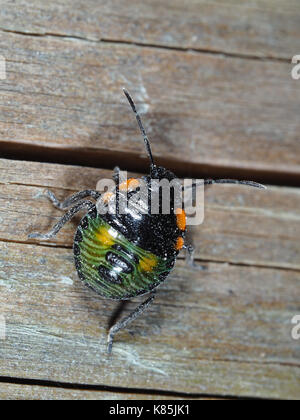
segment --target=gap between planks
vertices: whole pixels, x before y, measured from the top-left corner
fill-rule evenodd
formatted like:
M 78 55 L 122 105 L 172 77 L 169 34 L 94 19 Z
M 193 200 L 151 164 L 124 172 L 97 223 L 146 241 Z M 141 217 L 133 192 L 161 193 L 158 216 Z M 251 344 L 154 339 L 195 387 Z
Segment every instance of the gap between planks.
M 1 148 L 0 157 L 11 160 L 32 161 L 36 162 L 78 166 L 100 168 L 111 170 L 121 162 L 126 162 L 126 170 L 142 174 L 149 165 L 148 159 L 139 155 L 133 153 L 129 153 L 104 149 L 97 149 L 92 151 L 84 148 L 79 151 L 70 149 L 66 150 L 59 148 L 1 141 Z M 300 187 L 300 172 L 295 172 L 287 167 L 285 172 L 277 171 L 275 166 L 273 170 L 249 168 L 242 166 L 231 167 L 209 164 L 189 164 L 188 170 L 180 161 L 160 157 L 155 159 L 157 164 L 165 167 L 173 171 L 178 177 L 203 178 L 228 178 L 244 180 L 250 180 L 264 184 L 295 187 Z
M 197 399 L 239 399 L 239 396 L 232 396 L 212 395 L 175 392 L 157 389 L 139 389 L 133 388 L 112 387 L 104 385 L 95 385 L 48 381 L 44 380 L 23 378 L 5 377 L 0 377 L 0 397 L 8 394 L 7 389 L 12 388 L 8 395 L 13 395 L 24 396 L 24 392 L 27 397 L 34 395 L 39 398 L 44 394 L 45 398 L 53 397 L 60 398 L 92 398 L 109 400 L 120 399 L 140 399 L 169 400 L 178 399 L 182 400 Z M 253 399 L 250 397 L 245 397 L 245 399 Z

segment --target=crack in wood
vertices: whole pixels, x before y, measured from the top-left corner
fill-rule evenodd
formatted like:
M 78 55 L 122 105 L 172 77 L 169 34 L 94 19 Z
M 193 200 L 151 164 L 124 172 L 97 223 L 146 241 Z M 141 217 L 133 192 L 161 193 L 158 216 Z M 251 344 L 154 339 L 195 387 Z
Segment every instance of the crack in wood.
M 103 43 L 121 45 L 126 45 L 135 46 L 143 48 L 152 48 L 157 49 L 192 53 L 196 53 L 214 55 L 240 59 L 276 62 L 282 62 L 289 63 L 290 60 L 280 57 L 266 56 L 268 55 L 262 56 L 251 54 L 234 53 L 221 50 L 208 49 L 173 46 L 169 46 L 158 44 L 145 43 L 126 40 L 100 38 L 97 40 L 73 35 L 50 32 L 39 33 L 18 31 L 4 28 L 0 28 L 1 32 L 10 33 L 23 36 L 40 37 L 40 38 L 47 37 L 59 39 L 80 41 L 90 43 Z

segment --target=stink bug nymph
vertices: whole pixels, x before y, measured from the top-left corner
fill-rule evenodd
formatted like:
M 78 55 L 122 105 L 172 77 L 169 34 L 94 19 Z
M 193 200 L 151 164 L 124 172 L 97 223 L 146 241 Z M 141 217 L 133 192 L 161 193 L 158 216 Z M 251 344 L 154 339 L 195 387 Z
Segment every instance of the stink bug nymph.
M 115 167 L 114 178 L 116 182 L 114 190 L 104 194 L 94 190 L 87 190 L 76 193 L 60 203 L 52 192 L 47 191 L 46 195 L 58 209 L 68 210 L 55 226 L 47 234 L 33 233 L 28 237 L 44 240 L 54 237 L 60 230 L 75 214 L 84 209 L 86 213 L 80 222 L 75 235 L 73 249 L 76 270 L 80 279 L 87 285 L 103 297 L 118 300 L 124 300 L 145 294 L 149 295 L 132 313 L 111 327 L 108 334 L 107 345 L 107 352 L 111 352 L 114 337 L 116 333 L 140 315 L 153 301 L 157 287 L 167 278 L 175 263 L 179 252 L 182 248 L 186 248 L 188 256 L 193 254 L 193 247 L 184 243 L 186 234 L 186 217 L 183 208 L 174 208 L 174 196 L 171 200 L 169 214 L 152 214 L 149 205 L 149 195 L 141 196 L 141 202 L 148 211 L 141 212 L 138 207 L 133 211 L 114 212 L 99 213 L 97 203 L 101 203 L 104 207 L 109 205 L 113 200 L 117 200 L 122 190 L 131 195 L 138 192 L 143 180 L 150 193 L 152 180 L 166 179 L 170 181 L 176 178 L 172 172 L 162 167 L 155 166 L 150 144 L 141 120 L 134 103 L 128 92 L 123 90 L 135 115 L 145 143 L 146 149 L 150 162 L 150 174 L 139 179 L 132 178 L 122 182 L 119 177 L 120 169 Z M 261 185 L 250 181 L 241 181 L 225 179 L 213 180 L 209 179 L 201 181 L 202 184 L 227 183 L 243 184 L 261 188 L 265 188 Z

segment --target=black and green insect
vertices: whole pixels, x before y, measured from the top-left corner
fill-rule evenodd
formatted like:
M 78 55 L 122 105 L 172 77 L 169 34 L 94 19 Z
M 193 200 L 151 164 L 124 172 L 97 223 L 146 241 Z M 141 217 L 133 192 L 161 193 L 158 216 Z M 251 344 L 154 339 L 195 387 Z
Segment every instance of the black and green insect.
M 107 352 L 111 352 L 113 342 L 115 334 L 142 313 L 153 301 L 157 287 L 167 278 L 175 263 L 179 252 L 182 248 L 186 248 L 188 257 L 192 259 L 193 247 L 184 243 L 186 234 L 186 216 L 183 207 L 175 207 L 175 197 L 171 195 L 168 215 L 164 214 L 159 206 L 159 212 L 154 215 L 151 211 L 151 200 L 161 199 L 161 190 L 153 191 L 152 181 L 166 179 L 170 181 L 175 180 L 175 175 L 170 171 L 162 167 L 155 165 L 149 141 L 134 103 L 128 92 L 124 90 L 126 96 L 136 117 L 138 124 L 143 136 L 150 163 L 150 174 L 139 179 L 133 178 L 123 181 L 119 177 L 120 172 L 119 168 L 115 168 L 114 177 L 116 184 L 113 190 L 102 194 L 95 190 L 87 190 L 76 193 L 60 203 L 52 192 L 46 191 L 48 197 L 56 207 L 62 210 L 68 210 L 55 226 L 47 234 L 33 233 L 28 237 L 44 240 L 54 237 L 67 222 L 77 213 L 82 210 L 86 210 L 85 216 L 81 219 L 75 235 L 73 247 L 75 263 L 79 278 L 87 285 L 104 298 L 119 300 L 126 300 L 140 295 L 149 294 L 146 300 L 139 305 L 132 313 L 111 327 L 108 334 Z M 122 212 L 118 211 L 118 206 L 120 195 L 125 193 L 131 197 L 137 194 L 139 198 L 137 207 L 125 207 Z M 241 181 L 226 179 L 213 180 L 207 179 L 201 184 L 227 183 L 242 184 L 261 188 L 265 188 L 260 184 L 249 181 Z M 99 212 L 99 203 L 108 209 L 115 203 L 117 211 Z M 146 186 L 146 194 L 140 194 L 142 184 Z M 94 200 L 86 200 L 87 196 Z

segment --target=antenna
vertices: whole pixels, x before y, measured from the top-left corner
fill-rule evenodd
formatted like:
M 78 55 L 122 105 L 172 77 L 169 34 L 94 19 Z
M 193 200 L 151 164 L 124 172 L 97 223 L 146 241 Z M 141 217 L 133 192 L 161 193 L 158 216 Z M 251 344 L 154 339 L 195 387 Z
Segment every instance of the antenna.
M 261 189 L 265 189 L 267 188 L 263 185 L 252 181 L 242 181 L 231 179 L 219 179 L 215 180 L 211 179 L 207 179 L 197 183 L 197 182 L 193 184 L 186 187 L 187 188 L 182 187 L 182 191 L 183 190 L 203 185 L 222 184 L 240 184 L 249 186 Z
M 136 109 L 135 105 L 132 98 L 127 90 L 123 88 L 123 91 L 128 100 L 131 107 L 135 115 L 141 132 L 143 136 L 146 147 L 147 152 L 151 163 L 151 167 L 154 167 L 155 165 L 153 159 L 152 153 L 150 145 L 150 142 L 146 134 L 146 132 L 144 128 L 139 114 Z

